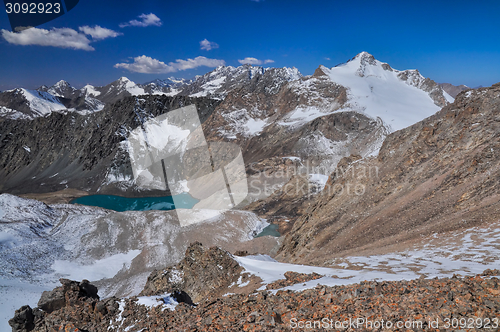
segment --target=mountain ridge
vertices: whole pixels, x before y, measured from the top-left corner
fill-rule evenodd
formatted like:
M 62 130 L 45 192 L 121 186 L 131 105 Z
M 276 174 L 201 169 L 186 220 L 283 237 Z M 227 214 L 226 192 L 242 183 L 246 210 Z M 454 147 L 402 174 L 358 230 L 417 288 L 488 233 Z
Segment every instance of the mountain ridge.
M 86 85 L 80 89 L 75 88 L 65 81 L 61 80 L 50 87 L 42 86 L 35 90 L 49 94 L 54 97 L 47 96 L 37 99 L 39 103 L 33 103 L 33 98 L 16 98 L 8 94 L 17 89 L 0 92 L 0 117 L 15 118 L 30 118 L 46 115 L 48 111 L 37 105 L 50 103 L 52 111 L 73 111 L 88 113 L 99 111 L 107 104 L 115 102 L 125 97 L 143 95 L 162 95 L 173 96 L 177 95 L 193 97 L 208 97 L 214 99 L 224 99 L 228 93 L 249 84 L 257 76 L 264 76 L 266 72 L 273 72 L 275 76 L 275 81 L 289 82 L 298 80 L 303 76 L 296 67 L 266 68 L 259 66 L 243 65 L 238 67 L 228 66 L 220 66 L 205 74 L 196 77 L 190 80 L 171 78 L 161 80 L 157 79 L 139 85 L 124 76 L 104 86 Z M 451 101 L 451 97 L 447 98 L 445 92 L 431 80 L 425 78 L 416 70 L 398 71 L 400 79 L 427 92 L 440 108 Z M 362 75 L 362 67 L 380 65 L 387 71 L 393 71 L 389 64 L 380 62 L 367 52 L 361 52 L 353 58 L 345 63 L 329 69 L 320 65 L 313 76 L 318 75 L 317 71 L 324 68 L 329 71 L 356 61 L 360 61 L 360 67 L 357 74 Z M 282 85 L 278 83 L 268 89 L 275 89 Z M 58 103 L 63 104 L 63 108 L 57 106 Z

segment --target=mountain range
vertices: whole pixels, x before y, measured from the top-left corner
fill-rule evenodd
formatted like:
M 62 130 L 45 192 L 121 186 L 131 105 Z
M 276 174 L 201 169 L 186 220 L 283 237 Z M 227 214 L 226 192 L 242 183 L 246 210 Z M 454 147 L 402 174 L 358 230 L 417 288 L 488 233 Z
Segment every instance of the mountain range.
M 265 68 L 257 66 L 245 65 L 239 67 L 221 66 L 206 74 L 190 80 L 173 78 L 163 79 L 158 79 L 141 84 L 136 84 L 124 76 L 105 86 L 98 86 L 86 85 L 79 90 L 62 80 L 49 87 L 44 85 L 35 90 L 20 88 L 0 92 L 0 117 L 9 118 L 30 118 L 46 115 L 54 111 L 74 111 L 86 113 L 103 110 L 104 105 L 112 103 L 129 96 L 148 95 L 155 95 L 201 97 L 223 100 L 229 92 L 243 87 L 256 76 L 261 76 L 267 71 L 271 70 L 276 80 L 293 81 L 300 79 L 303 75 L 295 68 Z M 429 84 L 418 72 L 410 70 L 400 73 L 400 79 L 407 80 L 409 85 Z M 469 87 L 463 86 L 454 86 L 448 83 L 438 85 L 448 94 L 453 96 Z M 273 86 L 268 86 L 267 89 L 278 89 L 282 84 L 278 83 Z M 421 87 L 428 92 L 434 87 Z M 364 51 L 357 57 L 370 55 Z M 386 63 L 384 68 L 391 68 Z M 439 94 L 439 88 L 434 93 Z M 357 73 L 363 75 L 361 71 Z
M 217 297 L 263 290 L 302 290 L 320 285 L 334 286 L 376 279 L 393 280 L 452 276 L 456 273 L 477 274 L 498 263 L 499 219 L 498 168 L 500 86 L 476 89 L 440 84 L 422 76 L 418 70 L 398 70 L 364 52 L 333 68 L 318 66 L 313 75 L 303 76 L 296 68 L 264 68 L 255 66 L 221 67 L 191 80 L 157 80 L 138 85 L 124 77 L 104 87 L 87 86 L 77 90 L 64 81 L 34 90 L 16 89 L 0 93 L 0 194 L 0 281 L 6 290 L 0 306 L 11 310 L 29 302 L 32 307 L 42 291 L 54 288 L 57 278 L 91 279 L 115 309 L 108 308 L 102 324 L 122 328 L 122 312 L 134 318 L 140 310 L 124 309 L 128 300 L 118 300 L 112 296 L 162 295 L 161 311 L 179 290 L 201 303 L 207 295 L 206 287 L 217 289 Z M 127 141 L 130 133 L 146 121 L 187 105 L 196 106 L 207 142 L 230 142 L 240 146 L 250 187 L 246 200 L 234 209 L 198 225 L 181 228 L 172 211 L 136 211 L 116 212 L 95 207 L 66 204 L 71 198 L 91 194 L 110 194 L 130 197 L 167 195 L 166 191 L 145 191 L 135 184 Z M 47 325 L 51 317 L 67 317 L 76 310 L 69 301 L 64 308 L 52 301 L 63 290 L 91 287 L 85 282 L 74 284 L 62 279 L 63 286 L 42 297 L 38 304 Z M 282 236 L 253 237 L 272 223 Z M 197 241 L 224 249 L 206 249 L 188 244 Z M 192 282 L 187 275 L 202 275 L 203 282 Z M 23 306 L 18 317 L 36 312 Z M 45 309 L 49 302 L 57 306 L 53 315 Z M 231 273 L 226 280 L 219 275 L 229 267 Z M 185 162 L 191 167 L 198 161 L 189 157 Z M 151 134 L 149 139 L 159 141 L 164 136 Z
M 0 159 L 0 173 L 5 177 L 0 190 L 18 193 L 33 191 L 44 192 L 71 188 L 93 192 L 132 194 L 137 191 L 132 180 L 132 173 L 125 144 L 128 133 L 143 122 L 142 113 L 147 118 L 179 105 L 197 103 L 208 141 L 230 141 L 241 146 L 247 164 L 274 157 L 292 157 L 310 161 L 312 166 L 325 168 L 322 175 L 327 175 L 340 159 L 354 153 L 364 156 L 376 155 L 386 135 L 428 117 L 453 100 L 439 85 L 414 70 L 397 71 L 364 51 L 345 64 L 329 69 L 321 65 L 312 76 L 303 76 L 294 68 L 265 68 L 247 65 L 239 67 L 220 67 L 192 81 L 156 81 L 140 86 L 123 77 L 104 87 L 87 86 L 78 90 L 63 82 L 34 91 L 17 89 L 0 93 L 3 124 L 0 147 L 3 153 Z M 25 136 L 24 132 L 38 132 L 39 136 Z M 65 108 L 64 104 L 78 106 L 73 109 Z M 151 95 L 142 95 L 148 90 Z
M 204 75 L 191 80 L 170 78 L 162 80 L 158 79 L 142 84 L 136 84 L 124 76 L 105 86 L 98 87 L 86 84 L 82 89 L 76 89 L 63 79 L 50 87 L 42 86 L 35 90 L 20 88 L 0 92 L 0 117 L 17 119 L 32 118 L 46 115 L 54 111 L 70 112 L 75 111 L 83 114 L 102 110 L 104 105 L 113 103 L 125 97 L 144 95 L 155 95 L 201 97 L 209 97 L 213 99 L 223 99 L 229 91 L 236 89 L 247 83 L 256 75 L 262 75 L 267 69 L 249 65 L 245 65 L 240 67 L 222 66 Z M 302 77 L 296 68 L 284 68 L 276 72 L 277 78 L 287 81 Z

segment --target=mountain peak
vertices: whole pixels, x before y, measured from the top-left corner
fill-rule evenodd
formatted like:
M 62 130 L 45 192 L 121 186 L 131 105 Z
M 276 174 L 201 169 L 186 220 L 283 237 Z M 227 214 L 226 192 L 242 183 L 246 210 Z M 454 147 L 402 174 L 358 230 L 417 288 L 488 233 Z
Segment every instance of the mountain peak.
M 56 84 L 55 83 L 53 87 L 67 87 L 71 85 L 66 81 L 64 80 L 62 80 L 58 81 Z
M 357 58 L 373 58 L 375 57 L 371 54 L 365 51 L 363 51 L 359 53 L 354 57 Z
M 124 76 L 120 77 L 117 81 L 117 82 L 124 83 L 132 82 L 131 80 Z
M 353 59 L 349 60 L 349 62 L 352 62 L 356 60 L 359 61 L 360 65 L 365 66 L 368 64 L 371 65 L 376 65 L 376 61 L 375 57 L 371 54 L 367 52 L 363 51 L 355 56 Z
M 325 73 L 329 72 L 329 69 L 323 65 L 320 65 L 315 71 L 312 76 L 314 77 L 327 76 L 329 76 Z

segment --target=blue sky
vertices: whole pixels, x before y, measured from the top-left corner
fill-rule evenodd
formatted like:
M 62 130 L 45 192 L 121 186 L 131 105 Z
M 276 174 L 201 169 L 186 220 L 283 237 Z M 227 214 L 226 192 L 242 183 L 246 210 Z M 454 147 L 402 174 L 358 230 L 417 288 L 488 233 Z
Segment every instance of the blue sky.
M 260 63 L 267 67 L 295 66 L 305 75 L 312 74 L 320 64 L 330 67 L 346 61 L 362 51 L 366 51 L 397 69 L 419 69 L 422 74 L 437 81 L 472 86 L 488 86 L 500 81 L 500 1 L 371 1 L 227 0 L 177 1 L 81 0 L 79 4 L 67 14 L 39 27 L 23 37 L 12 35 L 6 12 L 0 14 L 0 89 L 19 87 L 35 88 L 43 84 L 51 85 L 63 78 L 78 88 L 86 84 L 104 85 L 124 75 L 138 83 L 171 76 L 188 78 L 211 71 L 218 64 L 237 66 L 242 62 Z M 32 44 L 48 44 L 53 46 L 41 46 Z

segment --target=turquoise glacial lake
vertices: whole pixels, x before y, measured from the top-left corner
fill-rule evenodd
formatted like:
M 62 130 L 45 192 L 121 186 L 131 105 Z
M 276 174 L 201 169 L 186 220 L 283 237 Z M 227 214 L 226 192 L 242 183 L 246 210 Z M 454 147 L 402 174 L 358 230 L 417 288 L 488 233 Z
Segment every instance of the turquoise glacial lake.
M 199 200 L 195 199 L 188 193 L 184 193 L 176 196 L 176 201 L 180 199 L 180 204 L 175 207 L 172 196 L 154 197 L 137 197 L 133 198 L 111 195 L 92 195 L 80 197 L 73 200 L 69 203 L 100 207 L 118 212 L 131 211 L 166 210 L 173 210 L 176 208 L 182 208 L 191 209 Z M 268 235 L 279 237 L 278 225 L 271 224 L 263 229 L 261 233 L 255 236 L 256 237 Z
M 183 208 L 190 209 L 199 201 L 187 193 L 184 193 L 176 196 L 176 200 L 181 202 L 175 207 L 172 196 L 154 197 L 137 197 L 133 198 L 111 195 L 92 195 L 80 197 L 73 200 L 69 203 L 91 206 L 94 206 L 116 211 L 120 212 L 127 211 L 137 211 L 160 210 L 172 210 L 176 208 Z
M 270 224 L 262 230 L 263 231 L 254 237 L 268 236 L 267 235 L 275 237 L 279 237 L 282 235 L 278 232 L 279 226 L 275 224 Z

